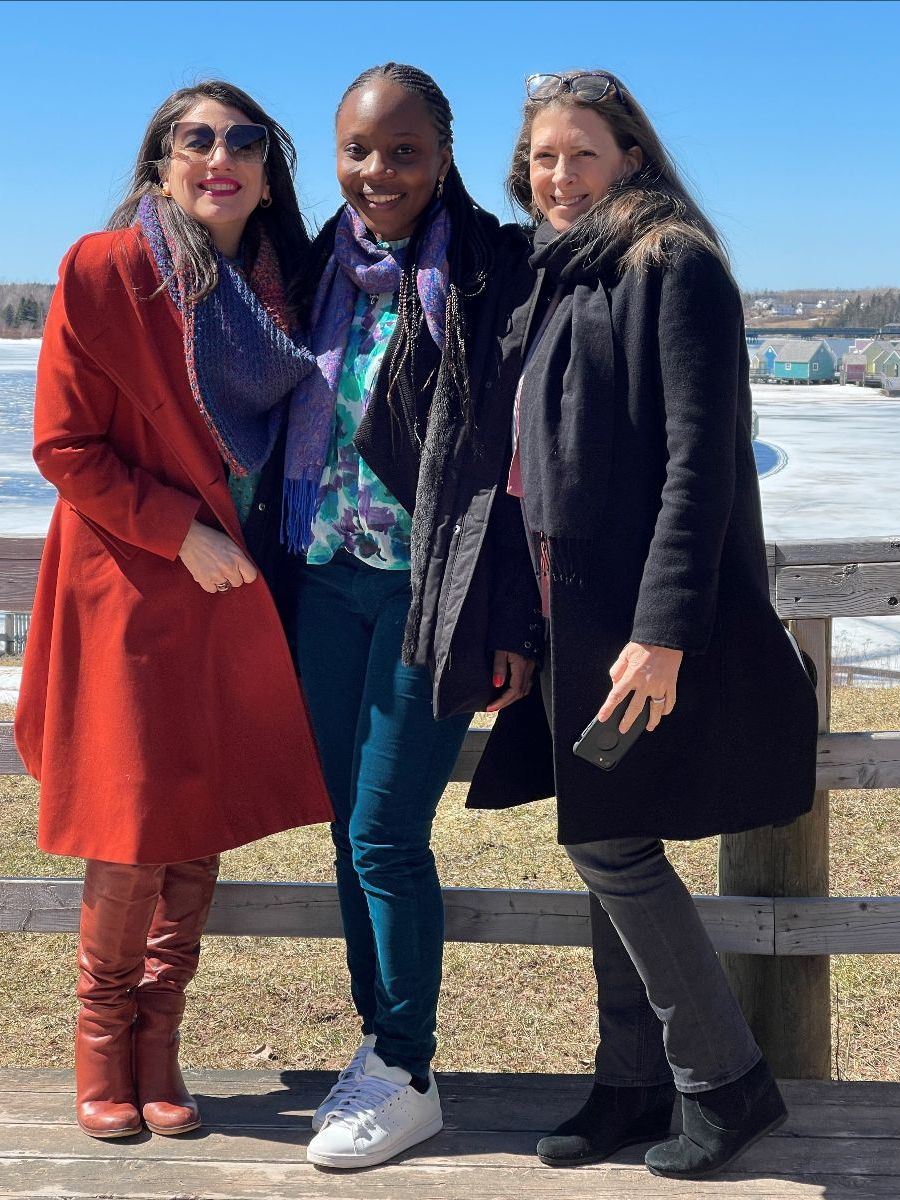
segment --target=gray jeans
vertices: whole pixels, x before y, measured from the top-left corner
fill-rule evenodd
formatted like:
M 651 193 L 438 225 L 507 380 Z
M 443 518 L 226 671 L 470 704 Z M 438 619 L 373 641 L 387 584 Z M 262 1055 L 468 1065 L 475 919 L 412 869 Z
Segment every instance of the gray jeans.
M 669 861 L 660 839 L 636 837 L 601 840 L 564 847 L 590 893 L 594 969 L 597 977 L 600 1039 L 596 1057 L 596 1078 L 601 1083 L 618 1086 L 656 1085 L 674 1079 L 679 1092 L 696 1093 L 722 1086 L 744 1075 L 762 1057 L 686 888 Z M 552 711 L 548 652 L 541 675 L 541 688 L 548 717 Z

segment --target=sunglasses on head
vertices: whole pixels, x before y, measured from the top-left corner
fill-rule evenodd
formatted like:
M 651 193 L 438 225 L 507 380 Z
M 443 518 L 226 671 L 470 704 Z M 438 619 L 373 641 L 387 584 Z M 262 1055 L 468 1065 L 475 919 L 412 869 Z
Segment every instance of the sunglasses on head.
M 197 161 L 209 160 L 220 140 L 224 145 L 230 157 L 239 162 L 266 162 L 269 145 L 268 129 L 263 125 L 252 123 L 232 124 L 220 133 L 204 122 L 180 121 L 172 124 L 170 131 L 172 152 Z
M 533 74 L 526 79 L 526 90 L 528 98 L 532 100 L 550 100 L 562 92 L 568 90 L 585 101 L 594 102 L 600 101 L 611 96 L 625 107 L 625 101 L 618 82 L 607 73 L 598 71 L 567 75 L 548 73 Z

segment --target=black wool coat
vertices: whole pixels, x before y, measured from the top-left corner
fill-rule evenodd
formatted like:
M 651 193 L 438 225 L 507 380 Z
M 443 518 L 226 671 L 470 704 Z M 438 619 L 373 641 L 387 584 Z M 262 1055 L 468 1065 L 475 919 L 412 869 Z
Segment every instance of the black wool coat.
M 715 255 L 683 247 L 664 268 L 622 275 L 609 260 L 568 275 L 563 282 L 540 270 L 536 289 L 562 288 L 562 296 L 525 375 L 522 407 L 536 401 L 552 408 L 546 419 L 553 462 L 544 486 L 583 488 L 591 523 L 575 579 L 550 578 L 550 633 L 554 725 L 551 738 L 537 689 L 527 699 L 501 712 L 469 791 L 471 807 L 502 808 L 553 794 L 558 801 L 558 837 L 564 845 L 631 835 L 687 839 L 787 822 L 810 809 L 814 793 L 817 711 L 814 689 L 770 602 L 757 477 L 751 443 L 751 400 L 740 298 L 731 277 Z M 654 732 L 644 734 L 615 769 L 607 773 L 574 756 L 571 747 L 609 692 L 609 668 L 629 640 L 684 650 L 675 709 Z M 574 441 L 569 424 L 589 412 L 596 462 L 577 479 L 560 464 Z M 552 512 L 558 497 L 544 495 L 543 512 Z

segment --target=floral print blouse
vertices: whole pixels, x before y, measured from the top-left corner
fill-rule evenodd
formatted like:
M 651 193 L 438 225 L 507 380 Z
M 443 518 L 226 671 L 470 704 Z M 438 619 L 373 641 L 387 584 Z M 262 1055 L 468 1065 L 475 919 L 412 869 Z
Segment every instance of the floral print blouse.
M 389 293 L 373 295 L 360 291 L 351 325 L 337 397 L 333 435 L 320 484 L 317 509 L 312 528 L 313 539 L 306 556 L 308 564 L 326 564 L 341 547 L 372 567 L 391 570 L 410 570 L 411 517 L 397 499 L 389 492 L 356 451 L 352 441 L 372 396 L 385 352 L 397 322 L 397 294 Z

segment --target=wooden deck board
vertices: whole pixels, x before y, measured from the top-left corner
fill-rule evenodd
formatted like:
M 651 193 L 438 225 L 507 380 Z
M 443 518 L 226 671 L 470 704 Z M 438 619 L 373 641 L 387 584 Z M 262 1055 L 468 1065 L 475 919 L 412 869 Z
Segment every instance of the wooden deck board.
M 807 1180 L 728 1175 L 706 1183 L 680 1183 L 650 1177 L 643 1169 L 619 1167 L 558 1171 L 540 1167 L 483 1170 L 464 1167 L 431 1170 L 409 1165 L 391 1165 L 359 1173 L 324 1173 L 312 1168 L 259 1163 L 213 1164 L 128 1163 L 115 1172 L 115 1190 L 110 1191 L 110 1174 L 99 1161 L 45 1163 L 38 1179 L 29 1163 L 5 1163 L 0 1196 L 14 1200 L 45 1198 L 127 1200 L 348 1200 L 526 1200 L 708 1200 L 897 1200 L 896 1180 L 874 1177 L 861 1182 L 851 1177 L 821 1175 Z
M 128 1198 L 134 1200 L 304 1200 L 318 1196 L 332 1200 L 504 1200 L 508 1198 L 559 1200 L 649 1200 L 654 1197 L 786 1200 L 803 1197 L 837 1200 L 900 1197 L 900 1084 L 871 1083 L 835 1084 L 796 1082 L 783 1085 L 792 1115 L 782 1130 L 750 1150 L 723 1178 L 705 1183 L 678 1183 L 653 1178 L 642 1168 L 642 1147 L 625 1150 L 611 1163 L 566 1172 L 542 1167 L 532 1155 L 537 1135 L 577 1107 L 589 1086 L 589 1076 L 546 1076 L 445 1073 L 439 1077 L 447 1125 L 444 1132 L 383 1168 L 349 1173 L 321 1172 L 305 1162 L 310 1113 L 334 1076 L 325 1072 L 187 1071 L 188 1084 L 200 1099 L 206 1125 L 197 1133 L 176 1139 L 142 1136 L 117 1142 L 94 1141 L 82 1135 L 72 1121 L 73 1080 L 71 1071 L 0 1071 L 0 1197 Z

